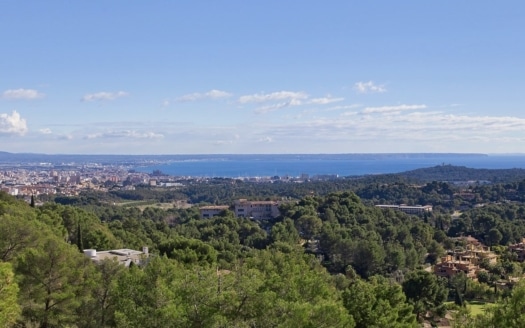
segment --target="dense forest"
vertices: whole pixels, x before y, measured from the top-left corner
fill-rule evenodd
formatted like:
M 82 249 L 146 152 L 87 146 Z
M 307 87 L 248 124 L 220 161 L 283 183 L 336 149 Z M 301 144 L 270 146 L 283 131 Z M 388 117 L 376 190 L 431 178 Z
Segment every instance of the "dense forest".
M 0 192 L 0 326 L 11 327 L 420 327 L 423 322 L 438 324 L 445 315 L 452 315 L 454 327 L 524 327 L 525 283 L 518 282 L 525 268 L 507 246 L 525 238 L 525 181 L 457 186 L 444 180 L 417 184 L 399 176 L 388 176 L 383 182 L 377 176 L 365 183 L 360 179 L 336 182 L 253 184 L 227 179 L 213 179 L 205 183 L 194 183 L 185 188 L 167 189 L 140 186 L 134 191 L 115 190 L 104 194 L 92 192 L 75 197 L 57 197 L 37 206 Z M 499 254 L 497 263 L 482 263 L 483 269 L 474 280 L 460 273 L 449 280 L 436 276 L 429 268 L 451 250 L 466 246 L 462 236 L 473 236 Z M 215 218 L 201 219 L 197 207 L 164 209 L 155 206 L 155 202 L 183 200 L 196 204 L 224 204 L 241 197 L 252 199 L 283 199 L 279 217 L 273 220 L 257 221 L 237 217 L 228 209 Z M 83 254 L 84 249 L 107 250 L 125 248 L 138 249 L 148 246 L 151 254 L 143 264 L 126 267 L 113 260 L 105 260 L 96 264 Z M 372 205 L 385 204 L 431 204 L 436 209 L 419 217 L 391 209 L 381 209 Z M 468 302 L 481 300 L 494 304 L 481 315 L 472 315 L 465 306 Z M 151 200 L 154 204 L 144 207 L 113 205 L 122 199 Z M 509 288 L 498 288 L 507 280 Z

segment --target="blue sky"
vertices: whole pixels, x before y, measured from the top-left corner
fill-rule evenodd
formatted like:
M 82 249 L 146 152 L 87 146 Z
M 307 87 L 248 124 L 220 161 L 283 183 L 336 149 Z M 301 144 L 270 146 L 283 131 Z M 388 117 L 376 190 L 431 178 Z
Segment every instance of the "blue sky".
M 310 1 L 239 1 L 48 1 L 0 0 L 0 150 L 14 152 L 99 154 L 306 153 L 443 152 L 525 153 L 525 1 Z

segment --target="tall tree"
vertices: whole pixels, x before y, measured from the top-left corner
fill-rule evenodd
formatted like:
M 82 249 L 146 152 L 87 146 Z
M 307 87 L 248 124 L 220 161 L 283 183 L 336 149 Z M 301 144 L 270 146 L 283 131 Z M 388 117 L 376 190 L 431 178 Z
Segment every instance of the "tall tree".
M 407 302 L 400 285 L 388 281 L 383 277 L 373 276 L 369 282 L 359 279 L 354 280 L 350 286 L 343 293 L 343 298 L 344 304 L 349 314 L 353 316 L 356 324 L 356 328 L 379 328 L 383 327 L 402 328 L 414 328 L 418 326 L 415 315 L 412 312 L 413 308 Z
M 77 247 L 81 253 L 84 249 L 83 241 L 82 230 L 80 222 L 78 222 L 77 229 L 77 239 L 76 241 Z
M 15 272 L 21 277 L 20 284 L 23 309 L 23 316 L 28 320 L 36 323 L 42 328 L 64 326 L 77 322 L 76 312 L 86 291 L 85 286 L 85 281 L 88 276 L 85 271 L 92 268 L 92 263 L 87 263 L 88 259 L 76 251 L 75 247 L 67 244 L 56 237 L 49 235 L 38 248 L 29 248 L 16 258 Z
M 10 261 L 26 248 L 35 246 L 38 241 L 40 232 L 49 230 L 44 225 L 37 221 L 20 215 L 2 214 L 0 217 L 0 261 Z
M 408 300 L 414 307 L 414 312 L 418 319 L 428 312 L 440 316 L 444 314 L 443 311 L 444 310 L 443 303 L 447 298 L 448 292 L 445 281 L 432 273 L 420 270 L 409 273 L 402 285 L 403 289 Z
M 117 283 L 127 268 L 120 264 L 114 259 L 104 259 L 98 263 L 92 273 L 93 282 L 89 288 L 89 297 L 84 298 L 81 306 L 78 310 L 78 320 L 77 324 L 79 328 L 95 328 L 115 326 L 114 314 L 117 308 L 116 304 L 117 292 Z

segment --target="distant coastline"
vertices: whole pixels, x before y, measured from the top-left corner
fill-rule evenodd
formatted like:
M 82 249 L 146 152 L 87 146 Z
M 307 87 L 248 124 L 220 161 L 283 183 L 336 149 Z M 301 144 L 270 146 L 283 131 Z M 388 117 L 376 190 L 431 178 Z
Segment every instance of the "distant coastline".
M 338 154 L 211 154 L 181 155 L 111 155 L 37 154 L 0 152 L 0 168 L 11 167 L 46 167 L 53 166 L 63 168 L 99 165 L 108 166 L 119 166 L 145 173 L 152 173 L 155 169 L 171 176 L 220 177 L 234 178 L 238 177 L 277 176 L 313 176 L 317 175 L 348 176 L 358 176 L 376 174 L 398 173 L 416 169 L 446 164 L 474 168 L 497 169 L 525 168 L 525 154 L 493 154 L 471 153 L 360 153 Z
M 249 155 L 237 156 L 205 157 L 198 161 L 174 161 L 162 164 L 136 167 L 137 171 L 149 173 L 155 170 L 174 176 L 226 177 L 231 178 L 246 177 L 288 176 L 292 177 L 305 176 L 318 176 L 329 175 L 341 177 L 346 176 L 358 176 L 378 174 L 398 173 L 417 169 L 442 165 L 448 165 L 463 166 L 471 168 L 500 169 L 525 168 L 525 155 L 505 156 L 500 156 L 481 154 L 348 154 L 340 155 Z

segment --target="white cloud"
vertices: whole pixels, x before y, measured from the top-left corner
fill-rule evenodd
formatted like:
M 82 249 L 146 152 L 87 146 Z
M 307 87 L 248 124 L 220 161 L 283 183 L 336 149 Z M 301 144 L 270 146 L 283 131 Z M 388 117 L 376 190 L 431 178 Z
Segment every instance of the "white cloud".
M 273 138 L 268 136 L 258 139 L 258 142 L 266 143 L 270 143 L 273 142 Z
M 21 89 L 11 89 L 7 90 L 2 93 L 2 98 L 7 99 L 24 99 L 29 100 L 41 98 L 45 96 L 45 94 L 39 92 L 39 91 L 32 89 L 25 89 L 19 88 Z
M 484 149 L 484 142 L 495 144 L 499 142 L 506 142 L 508 147 L 509 140 L 525 140 L 525 118 L 511 117 L 458 115 L 439 112 L 415 112 L 405 115 L 388 115 L 379 120 L 373 115 L 356 115 L 342 116 L 335 118 L 320 118 L 304 121 L 295 121 L 285 122 L 278 126 L 269 126 L 263 127 L 257 132 L 262 135 L 278 136 L 281 142 L 289 144 L 304 144 L 306 140 L 323 148 L 324 142 L 328 148 L 328 142 L 338 142 L 341 148 L 350 143 L 370 142 L 369 146 L 374 146 L 373 151 L 380 152 L 391 151 L 393 145 L 397 147 L 395 151 L 402 151 L 403 147 L 411 145 L 422 150 L 427 146 L 437 146 L 449 143 L 475 146 L 479 149 Z M 458 151 L 458 148 L 451 147 L 449 151 Z M 390 146 L 385 146 L 388 142 Z
M 181 153 L 207 152 L 240 153 L 249 153 L 256 149 L 261 153 L 320 152 L 414 152 L 437 151 L 462 152 L 466 151 L 479 152 L 518 152 L 525 141 L 525 117 L 497 116 L 488 116 L 458 113 L 451 109 L 447 111 L 423 110 L 406 111 L 401 115 L 390 115 L 392 112 L 363 115 L 358 107 L 353 113 L 351 109 L 336 112 L 314 109 L 316 114 L 296 118 L 271 120 L 265 119 L 226 123 L 217 121 L 214 123 L 193 121 L 190 126 L 185 123 L 164 121 L 152 122 L 137 121 L 87 123 L 73 126 L 53 125 L 48 127 L 54 131 L 52 135 L 46 136 L 39 133 L 29 134 L 31 138 L 52 139 L 47 137 L 59 138 L 60 133 L 70 133 L 75 137 L 72 142 L 62 142 L 62 147 L 67 147 L 68 152 L 117 153 L 162 153 L 174 147 Z M 29 142 L 38 150 L 34 139 L 24 138 L 15 138 L 12 142 L 3 144 L 15 151 L 14 141 Z M 81 141 L 82 138 L 90 138 L 92 142 Z M 50 147 L 45 151 L 53 151 Z
M 232 94 L 224 91 L 214 89 L 204 93 L 193 93 L 181 96 L 177 100 L 181 102 L 187 102 L 200 100 L 205 99 L 218 99 L 227 98 L 232 96 Z
M 89 94 L 84 95 L 81 100 L 86 102 L 101 101 L 107 101 L 114 100 L 118 98 L 124 97 L 129 95 L 129 93 L 123 91 L 120 91 L 116 92 L 101 92 Z
M 361 94 L 368 93 L 383 93 L 387 91 L 387 89 L 383 86 L 385 85 L 375 85 L 373 81 L 369 81 L 367 82 L 358 82 L 354 84 L 354 89 L 359 93 L 363 93 Z
M 341 113 L 341 116 L 354 116 L 358 114 L 359 114 L 359 112 L 351 111 L 348 111 Z
M 52 134 L 52 130 L 48 128 L 42 128 L 44 129 L 40 129 L 39 132 L 42 134 Z
M 11 115 L 4 113 L 0 114 L 0 134 L 13 134 L 24 135 L 28 130 L 26 120 L 21 117 L 17 111 L 13 111 Z
M 369 107 L 365 108 L 362 112 L 363 114 L 380 113 L 398 112 L 405 111 L 423 109 L 427 108 L 427 106 L 423 104 L 419 105 L 407 105 L 403 104 L 403 105 L 390 106 L 374 107 Z
M 215 140 L 214 139 L 213 144 L 218 146 L 227 145 L 232 145 L 238 143 L 241 138 L 239 134 L 233 134 L 231 137 L 228 135 L 224 138 L 221 137 L 224 136 L 221 132 L 221 131 L 217 131 L 217 132 L 213 134 L 215 139 L 216 138 L 220 138 L 222 139 Z M 222 130 L 222 128 L 219 128 L 219 130 Z
M 335 98 L 328 96 L 329 97 L 317 98 L 310 99 L 308 103 L 312 104 L 323 105 L 330 104 L 335 102 L 339 102 L 344 100 L 344 98 Z
M 143 139 L 159 139 L 165 136 L 162 134 L 151 132 L 141 132 L 134 130 L 124 130 L 122 131 L 109 131 L 100 133 L 96 133 L 90 134 L 85 137 L 87 139 L 96 139 L 103 138 L 108 139 L 120 138 Z
M 206 93 L 206 96 L 213 99 L 222 98 L 226 98 L 231 96 L 231 94 L 227 92 L 214 89 Z
M 287 102 L 264 106 L 257 108 L 254 112 L 258 114 L 263 114 L 274 111 L 284 108 L 294 106 L 298 106 L 302 104 L 301 100 L 297 99 L 293 99 Z
M 218 146 L 223 145 L 230 145 L 234 143 L 234 141 L 230 140 L 217 140 L 213 142 L 213 144 Z
M 336 106 L 324 109 L 324 111 L 333 111 L 346 110 L 359 108 L 364 106 L 361 104 L 352 104 L 350 105 L 346 105 Z
M 241 96 L 237 101 L 242 104 L 249 103 L 256 103 L 276 101 L 285 100 L 303 100 L 309 98 L 308 94 L 302 92 L 282 91 L 277 92 L 269 93 L 261 93 L 250 95 Z

